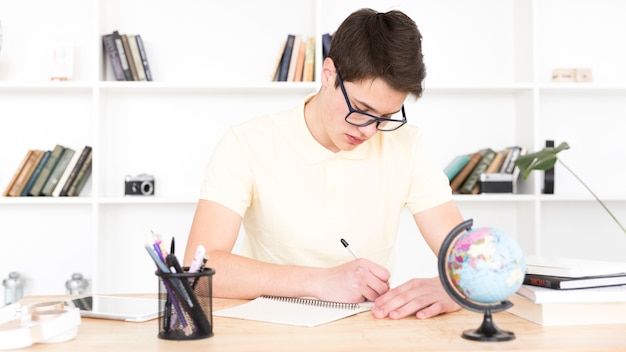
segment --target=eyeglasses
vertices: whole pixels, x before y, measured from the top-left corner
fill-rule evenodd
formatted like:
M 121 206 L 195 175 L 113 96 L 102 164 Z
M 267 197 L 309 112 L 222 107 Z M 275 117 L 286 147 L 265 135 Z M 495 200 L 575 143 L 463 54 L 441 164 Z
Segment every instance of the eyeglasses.
M 400 117 L 400 113 L 393 114 L 398 116 L 398 118 L 393 118 L 379 117 L 353 108 L 350 103 L 341 75 L 336 67 L 337 76 L 341 90 L 345 99 L 349 112 L 345 117 L 345 121 L 355 126 L 363 127 L 375 123 L 378 130 L 383 131 L 393 131 L 403 126 L 407 121 L 403 104 L 401 108 L 401 120 Z

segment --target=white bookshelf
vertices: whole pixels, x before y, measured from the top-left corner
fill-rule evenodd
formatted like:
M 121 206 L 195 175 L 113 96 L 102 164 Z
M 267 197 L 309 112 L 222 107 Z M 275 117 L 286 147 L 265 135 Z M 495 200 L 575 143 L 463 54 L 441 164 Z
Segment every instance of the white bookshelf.
M 50 149 L 57 143 L 78 149 L 88 144 L 94 147 L 93 174 L 82 195 L 75 198 L 0 198 L 0 231 L 6 251 L 0 258 L 1 278 L 16 270 L 27 278 L 26 294 L 63 294 L 65 281 L 76 271 L 89 278 L 91 291 L 102 293 L 157 291 L 154 268 L 142 246 L 150 240 L 150 229 L 176 237 L 178 252 L 182 254 L 197 198 L 203 171 L 216 141 L 229 126 L 256 116 L 292 106 L 306 95 L 316 91 L 318 83 L 269 82 L 280 48 L 288 32 L 317 37 L 316 74 L 320 70 L 321 34 L 334 31 L 344 17 L 357 8 L 402 9 L 415 19 L 424 37 L 425 59 L 428 71 L 425 95 L 418 101 L 406 102 L 408 120 L 424 129 L 443 167 L 454 156 L 488 146 L 497 150 L 516 143 L 537 151 L 547 139 L 569 142 L 572 148 L 560 155 L 606 203 L 622 222 L 626 221 L 626 190 L 622 176 L 626 170 L 626 143 L 622 136 L 626 126 L 626 51 L 621 34 L 626 32 L 626 23 L 622 19 L 626 4 L 618 0 L 431 0 L 377 1 L 285 0 L 208 2 L 183 0 L 174 3 L 161 0 L 38 0 L 20 1 L 0 0 L 0 15 L 4 36 L 0 57 L 0 187 L 5 187 L 28 148 Z M 582 258 L 623 260 L 626 237 L 585 189 L 563 169 L 556 167 L 556 195 L 542 195 L 540 173 L 520 185 L 520 194 L 455 196 L 466 218 L 473 218 L 476 226 L 496 226 L 514 235 L 528 254 L 570 254 Z M 101 35 L 114 31 L 143 35 L 154 82 L 115 82 L 102 54 Z M 396 279 L 436 273 L 432 254 L 415 255 L 426 249 L 408 213 L 402 219 Z M 75 50 L 74 76 L 70 82 L 50 82 L 46 69 L 46 51 L 55 42 L 73 43 Z M 124 197 L 123 192 L 124 175 L 145 172 L 156 176 L 156 197 Z M 550 82 L 550 71 L 557 67 L 592 67 L 593 83 L 557 84 Z

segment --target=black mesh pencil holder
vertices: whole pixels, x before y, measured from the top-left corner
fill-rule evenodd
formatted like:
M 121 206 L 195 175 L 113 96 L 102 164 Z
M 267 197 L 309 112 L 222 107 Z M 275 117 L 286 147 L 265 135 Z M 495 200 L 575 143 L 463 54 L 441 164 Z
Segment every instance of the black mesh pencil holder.
M 156 274 L 159 278 L 159 328 L 158 338 L 173 340 L 192 340 L 213 337 L 212 301 L 212 277 L 216 271 L 210 268 L 204 268 L 201 272 L 189 273 L 185 267 L 185 273 L 164 273 L 157 270 Z

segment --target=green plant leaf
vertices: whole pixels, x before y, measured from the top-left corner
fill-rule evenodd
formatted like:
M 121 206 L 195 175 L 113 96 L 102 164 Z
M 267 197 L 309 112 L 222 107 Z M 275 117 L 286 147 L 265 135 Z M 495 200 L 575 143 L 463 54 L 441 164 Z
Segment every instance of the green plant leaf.
M 533 170 L 546 170 L 552 168 L 555 164 L 557 160 L 557 153 L 570 148 L 567 142 L 562 142 L 555 148 L 547 147 L 539 151 L 522 156 L 516 159 L 515 163 L 520 170 L 525 181 Z

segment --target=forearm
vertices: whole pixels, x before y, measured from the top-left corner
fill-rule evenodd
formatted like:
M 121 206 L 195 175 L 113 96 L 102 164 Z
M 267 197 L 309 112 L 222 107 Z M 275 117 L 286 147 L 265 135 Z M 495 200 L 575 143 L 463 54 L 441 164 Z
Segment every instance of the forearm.
M 207 265 L 214 269 L 216 273 L 213 278 L 213 293 L 215 297 L 250 299 L 263 295 L 300 296 L 316 297 L 315 289 L 317 278 L 323 269 L 307 267 L 286 265 L 270 264 L 223 251 L 210 251 Z

